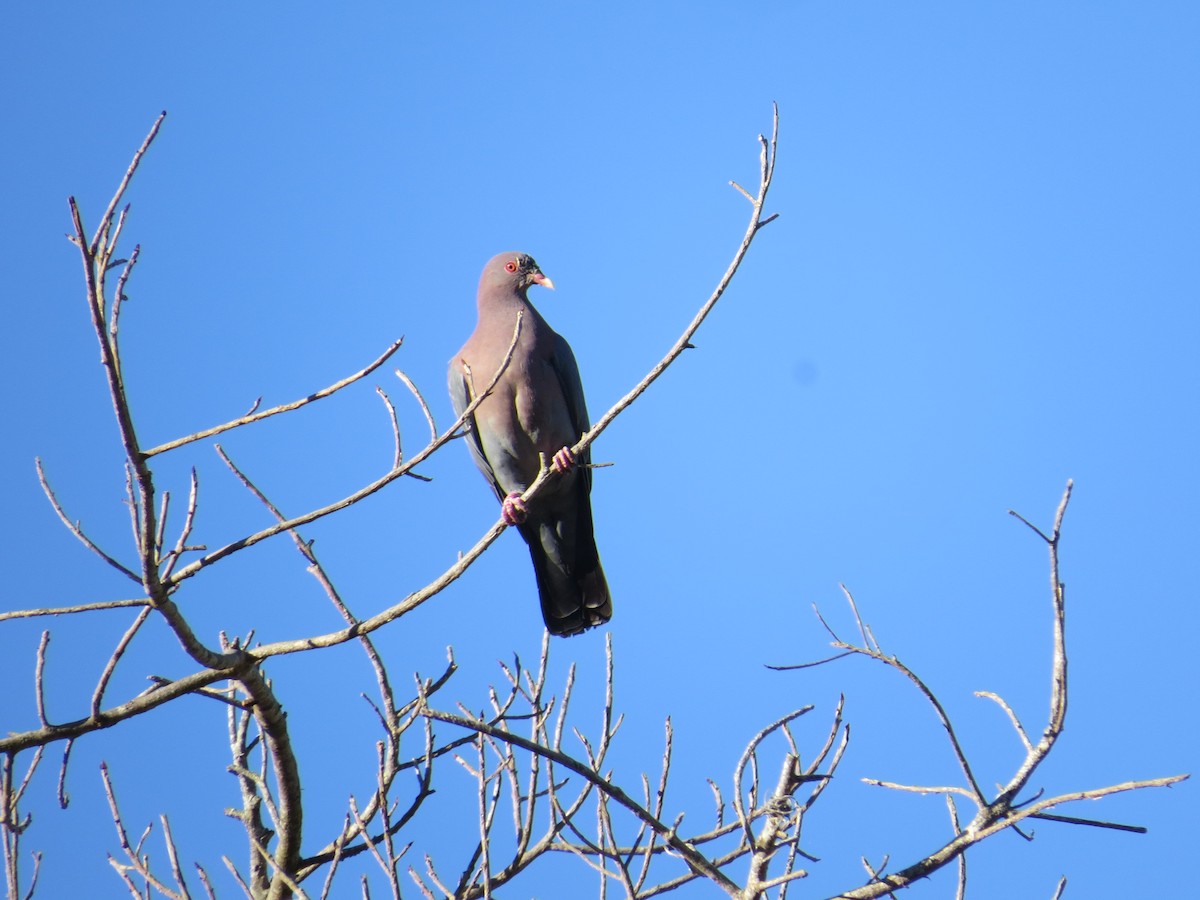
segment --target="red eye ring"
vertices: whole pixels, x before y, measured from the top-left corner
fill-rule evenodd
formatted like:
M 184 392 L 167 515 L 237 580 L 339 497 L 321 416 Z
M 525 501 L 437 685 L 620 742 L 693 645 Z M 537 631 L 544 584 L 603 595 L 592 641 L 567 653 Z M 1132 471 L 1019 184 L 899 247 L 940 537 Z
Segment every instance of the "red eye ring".
M 505 268 L 509 273 L 513 273 L 517 271 L 518 265 L 515 260 L 510 260 L 505 264 Z

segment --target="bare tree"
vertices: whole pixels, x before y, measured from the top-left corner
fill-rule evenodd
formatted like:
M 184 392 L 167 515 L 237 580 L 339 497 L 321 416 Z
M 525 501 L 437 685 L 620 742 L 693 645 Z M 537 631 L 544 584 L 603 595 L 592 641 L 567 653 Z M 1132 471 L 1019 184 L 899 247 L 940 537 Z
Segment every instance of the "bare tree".
M 724 786 L 713 780 L 714 820 L 699 830 L 683 829 L 684 814 L 666 801 L 674 748 L 669 718 L 656 774 L 629 788 L 616 783 L 606 762 L 621 721 L 614 697 L 612 637 L 606 644 L 606 692 L 599 733 L 585 734 L 571 713 L 575 668 L 557 694 L 549 683 L 549 637 L 536 663 L 504 665 L 483 711 L 441 702 L 457 669 L 452 651 L 437 677 L 417 677 L 410 692 L 399 692 L 373 636 L 439 593 L 478 559 L 506 528 L 501 519 L 439 576 L 389 607 L 364 617 L 356 615 L 300 529 L 349 507 L 404 477 L 422 478 L 415 468 L 457 438 L 510 362 L 522 325 L 518 321 L 507 357 L 462 416 L 442 429 L 413 380 L 397 372 L 428 424 L 429 440 L 416 454 L 405 455 L 394 402 L 380 390 L 395 438 L 392 466 L 338 501 L 296 515 L 285 513 L 221 447 L 217 451 L 238 480 L 270 513 L 275 523 L 211 550 L 195 534 L 201 494 L 195 468 L 182 513 L 155 483 L 157 457 L 332 396 L 383 366 L 402 345 L 396 340 L 362 370 L 297 401 L 263 409 L 146 449 L 135 425 L 119 345 L 121 306 L 141 248 L 117 258 L 130 207 L 121 203 L 132 178 L 164 121 L 162 114 L 144 140 L 90 238 L 72 198 L 73 241 L 81 256 L 87 301 L 125 454 L 125 481 L 134 539 L 132 553 L 109 553 L 71 518 L 38 462 L 41 485 L 64 525 L 93 553 L 135 585 L 136 597 L 0 612 L 0 621 L 99 612 L 134 615 L 91 691 L 74 698 L 81 715 L 70 722 L 53 722 L 47 717 L 45 675 L 49 630 L 42 633 L 32 679 L 39 723 L 0 738 L 0 818 L 8 899 L 34 897 L 41 856 L 27 856 L 22 843 L 37 840 L 26 806 L 31 779 L 51 747 L 62 747 L 57 791 L 62 804 L 73 742 L 188 696 L 206 697 L 226 710 L 230 766 L 242 803 L 229 813 L 242 825 L 246 845 L 240 860 L 222 857 L 246 898 L 330 897 L 348 859 L 374 859 L 379 874 L 360 883 L 363 897 L 382 883 L 394 898 L 415 889 L 424 897 L 489 898 L 545 857 L 568 855 L 598 876 L 599 896 L 651 897 L 703 880 L 736 898 L 784 897 L 814 859 L 800 847 L 806 817 L 840 766 L 850 739 L 841 701 L 803 754 L 796 727 L 813 707 L 797 708 L 754 733 Z M 1020 799 L 1062 731 L 1067 702 L 1064 588 L 1059 578 L 1058 543 L 1070 494 L 1069 485 L 1048 533 L 1027 524 L 1049 546 L 1054 638 L 1049 717 L 1035 740 L 1001 697 L 984 693 L 1008 716 L 1027 755 L 1007 783 L 991 795 L 980 786 L 948 716 L 932 689 L 894 656 L 884 653 L 848 591 L 858 642 L 830 633 L 840 656 L 865 655 L 905 675 L 931 704 L 944 727 L 963 777 L 959 785 L 925 787 L 872 780 L 882 788 L 944 795 L 950 816 L 949 837 L 940 849 L 891 873 L 864 860 L 868 879 L 836 896 L 852 898 L 880 897 L 955 862 L 961 897 L 966 891 L 966 850 L 986 838 L 1035 818 L 1114 828 L 1128 827 L 1050 812 L 1072 801 L 1174 783 L 1177 776 Z M 306 822 L 301 777 L 285 707 L 287 688 L 268 677 L 265 666 L 277 656 L 313 653 L 355 641 L 375 674 L 376 764 L 363 795 L 350 797 L 341 821 Z M 184 582 L 232 556 L 285 533 L 346 625 L 335 630 L 267 644 L 221 633 L 216 644 L 198 633 L 174 598 Z M 158 839 L 149 826 L 134 839 L 120 810 L 117 786 L 106 767 L 101 773 L 119 848 L 111 866 L 133 897 L 217 895 L 206 868 L 187 870 L 165 814 Z M 736 274 L 757 233 L 776 217 L 763 212 L 775 170 L 778 114 L 770 137 L 759 136 L 759 184 L 756 192 L 734 185 L 752 205 L 746 232 L 714 291 L 661 361 L 582 436 L 573 451 L 584 450 L 677 359 Z M 459 859 L 416 857 L 422 836 L 417 817 L 433 798 L 433 772 L 445 766 L 460 766 L 475 783 L 476 807 L 468 845 Z M 108 687 L 134 638 L 152 617 L 164 623 L 195 667 L 176 678 L 152 677 L 148 689 L 107 706 Z M 532 502 L 555 473 L 547 465 L 523 498 Z M 973 810 L 963 826 L 956 797 Z M 166 860 L 150 854 L 160 840 Z

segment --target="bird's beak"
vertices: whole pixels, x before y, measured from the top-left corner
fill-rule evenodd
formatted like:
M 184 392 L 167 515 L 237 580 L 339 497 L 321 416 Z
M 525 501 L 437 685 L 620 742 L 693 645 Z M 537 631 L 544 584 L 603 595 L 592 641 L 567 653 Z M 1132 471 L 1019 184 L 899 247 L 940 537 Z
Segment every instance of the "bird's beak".
M 555 290 L 555 286 L 553 282 L 550 278 L 539 272 L 538 272 L 533 275 L 533 281 L 537 284 L 551 290 Z

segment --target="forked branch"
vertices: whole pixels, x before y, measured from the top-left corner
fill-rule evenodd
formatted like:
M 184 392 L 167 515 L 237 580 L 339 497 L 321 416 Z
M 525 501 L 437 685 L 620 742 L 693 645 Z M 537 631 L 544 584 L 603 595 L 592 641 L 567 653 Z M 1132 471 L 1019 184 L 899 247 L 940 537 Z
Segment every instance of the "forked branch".
M 1033 744 L 1013 709 L 998 695 L 984 691 L 976 695 L 995 701 L 1008 717 L 1027 754 L 1009 781 L 989 800 L 975 778 L 963 743 L 959 740 L 947 712 L 931 688 L 896 656 L 886 654 L 861 616 L 852 596 L 844 589 L 862 642 L 857 644 L 840 639 L 818 611 L 818 617 L 833 638 L 832 646 L 844 652 L 821 663 L 849 654 L 873 658 L 906 676 L 926 699 L 943 725 L 966 785 L 928 786 L 907 785 L 878 779 L 863 779 L 870 784 L 899 791 L 944 795 L 952 807 L 953 838 L 931 854 L 890 875 L 874 870 L 870 882 L 836 896 L 848 900 L 866 900 L 892 894 L 960 858 L 969 848 L 992 835 L 1016 826 L 1027 818 L 1048 819 L 1068 823 L 1139 832 L 1138 827 L 1054 814 L 1049 811 L 1072 801 L 1102 798 L 1116 793 L 1170 785 L 1186 779 L 1187 775 L 1126 782 L 1096 789 L 1071 792 L 1017 804 L 1016 799 L 1053 748 L 1064 727 L 1067 707 L 1067 651 L 1065 637 L 1065 590 L 1060 577 L 1059 548 L 1065 514 L 1073 487 L 1069 481 L 1055 513 L 1053 526 L 1048 534 L 1017 513 L 1013 513 L 1049 546 L 1053 644 L 1051 667 L 1049 716 L 1037 744 Z M 977 810 L 972 821 L 963 829 L 952 806 L 951 794 L 971 800 Z M 965 889 L 965 864 L 960 861 L 959 877 L 960 893 Z M 814 664 L 774 667 L 780 669 L 804 668 Z

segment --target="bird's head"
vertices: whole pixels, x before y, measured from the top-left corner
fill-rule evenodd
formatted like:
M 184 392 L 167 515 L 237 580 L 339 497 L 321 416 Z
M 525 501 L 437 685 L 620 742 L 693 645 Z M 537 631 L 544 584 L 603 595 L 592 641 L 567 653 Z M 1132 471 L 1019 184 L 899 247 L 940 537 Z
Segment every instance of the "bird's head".
M 536 284 L 554 290 L 554 282 L 543 274 L 535 260 L 527 254 L 518 252 L 506 252 L 493 257 L 484 269 L 483 281 L 498 286 L 507 286 L 523 294 L 531 286 Z

